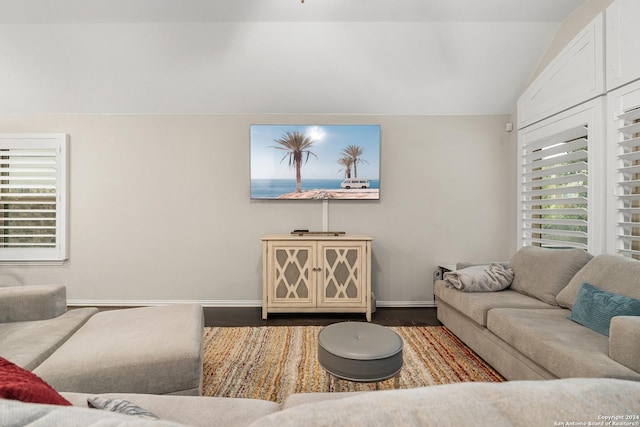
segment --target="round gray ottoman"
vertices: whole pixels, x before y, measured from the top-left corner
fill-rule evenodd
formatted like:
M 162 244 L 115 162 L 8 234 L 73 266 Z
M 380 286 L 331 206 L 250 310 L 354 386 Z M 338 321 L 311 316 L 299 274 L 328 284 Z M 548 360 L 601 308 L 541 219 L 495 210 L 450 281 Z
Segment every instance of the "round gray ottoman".
M 395 331 L 380 325 L 361 322 L 343 322 L 330 325 L 322 329 L 318 336 L 318 359 L 320 366 L 329 373 L 329 382 L 331 376 L 346 380 L 358 382 L 376 382 L 376 390 L 379 382 L 396 376 L 394 386 L 398 387 L 398 376 L 403 364 L 403 340 Z

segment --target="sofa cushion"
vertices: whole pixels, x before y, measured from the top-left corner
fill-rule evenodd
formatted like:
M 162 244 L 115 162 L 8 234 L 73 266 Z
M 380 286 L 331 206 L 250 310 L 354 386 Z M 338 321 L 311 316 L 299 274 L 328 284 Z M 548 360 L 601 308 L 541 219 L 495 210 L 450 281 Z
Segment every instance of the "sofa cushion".
M 35 369 L 68 339 L 92 316 L 99 311 L 95 308 L 80 308 L 70 310 L 55 318 L 46 320 L 6 323 L 0 323 L 0 355 L 28 370 Z
M 286 409 L 301 405 L 314 403 L 322 401 L 337 400 L 346 398 L 368 392 L 366 391 L 352 391 L 350 392 L 302 392 L 290 394 L 282 404 L 282 409 Z
M 511 289 L 539 299 L 549 304 L 557 305 L 556 296 L 570 281 L 573 277 L 593 256 L 582 249 L 552 249 L 529 246 L 520 249 L 511 259 L 509 265 L 514 270 L 514 278 Z
M 640 316 L 618 316 L 612 318 L 610 327 L 609 350 L 609 354 L 611 358 L 637 372 L 640 372 L 640 343 Z
M 567 318 L 570 313 L 568 309 L 548 310 L 526 309 L 493 309 L 488 313 L 487 328 L 493 333 L 523 354 L 560 378 L 579 377 L 609 377 L 640 380 L 640 374 L 618 363 L 609 357 L 609 341 L 607 337 L 573 322 Z
M 163 394 L 200 394 L 202 367 L 203 318 L 202 306 L 195 304 L 178 304 L 167 306 L 135 308 L 100 312 L 94 316 L 54 353 L 33 371 L 60 391 L 73 391 L 91 393 L 121 392 Z
M 275 427 L 298 426 L 444 426 L 552 426 L 562 421 L 573 420 L 596 423 L 606 414 L 636 414 L 640 383 L 610 379 L 586 379 L 585 378 L 543 381 L 516 381 L 497 383 L 460 383 L 401 390 L 374 391 L 340 399 L 295 406 L 260 419 L 251 426 Z
M 209 427 L 213 425 L 224 426 L 245 426 L 265 416 L 280 410 L 280 406 L 277 402 L 256 399 L 217 397 L 191 396 L 175 396 L 123 393 L 93 394 L 66 392 L 60 393 L 75 406 L 87 408 L 87 399 L 98 396 L 109 399 L 121 399 L 129 401 L 150 411 L 163 420 L 182 423 L 194 427 Z
M 0 323 L 13 322 L 34 321 L 54 318 L 59 316 L 67 310 L 66 293 L 66 287 L 59 285 L 36 285 L 32 286 L 22 286 L 0 287 Z
M 49 427 L 53 426 L 76 427 L 179 427 L 184 425 L 162 420 L 146 420 L 126 415 L 86 408 L 28 403 L 0 399 L 0 425 L 8 427 L 28 426 L 33 427 Z
M 640 262 L 629 258 L 617 255 L 598 255 L 587 264 L 571 279 L 569 283 L 562 291 L 558 293 L 556 300 L 560 306 L 571 309 L 572 308 L 582 284 L 586 282 L 604 290 L 636 299 L 640 299 Z
M 584 283 L 580 289 L 571 313 L 569 319 L 604 335 L 609 336 L 609 328 L 612 318 L 616 316 L 640 316 L 640 300 L 619 295 L 602 290 L 588 283 Z
M 5 399 L 17 400 L 25 402 L 40 403 L 71 406 L 71 403 L 65 399 L 59 394 L 48 384 L 40 378 L 31 372 L 24 369 L 5 359 L 0 357 L 0 398 Z
M 437 281 L 434 287 L 436 297 L 472 319 L 480 325 L 486 326 L 488 311 L 494 308 L 528 308 L 551 309 L 559 309 L 559 306 L 547 304 L 535 298 L 508 289 L 502 291 L 487 293 L 466 293 L 447 287 L 443 281 Z

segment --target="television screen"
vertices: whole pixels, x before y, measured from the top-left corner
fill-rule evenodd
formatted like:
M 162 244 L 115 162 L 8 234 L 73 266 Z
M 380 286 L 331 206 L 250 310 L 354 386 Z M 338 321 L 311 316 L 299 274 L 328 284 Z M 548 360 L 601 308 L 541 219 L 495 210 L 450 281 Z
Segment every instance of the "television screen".
M 381 131 L 379 125 L 285 125 L 263 124 L 250 126 L 251 178 L 251 199 L 300 199 L 315 200 L 319 199 L 378 200 L 380 195 L 380 151 Z

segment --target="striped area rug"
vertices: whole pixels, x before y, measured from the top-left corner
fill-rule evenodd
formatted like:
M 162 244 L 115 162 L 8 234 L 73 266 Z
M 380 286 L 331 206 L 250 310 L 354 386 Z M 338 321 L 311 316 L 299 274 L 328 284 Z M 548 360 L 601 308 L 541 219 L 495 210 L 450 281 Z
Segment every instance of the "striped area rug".
M 323 326 L 275 326 L 271 327 L 205 327 L 204 342 L 204 370 L 203 395 L 250 398 L 283 402 L 289 394 L 300 392 L 318 392 L 327 391 L 327 375 L 317 362 L 317 336 Z M 499 374 L 443 326 L 431 327 L 390 327 L 404 339 L 403 359 L 404 363 L 399 382 L 400 389 L 447 383 L 475 381 L 496 382 L 504 380 Z M 341 391 L 375 390 L 375 384 L 340 381 L 338 386 Z M 380 390 L 393 388 L 393 379 L 379 383 Z M 333 378 L 329 386 L 333 390 L 337 387 Z

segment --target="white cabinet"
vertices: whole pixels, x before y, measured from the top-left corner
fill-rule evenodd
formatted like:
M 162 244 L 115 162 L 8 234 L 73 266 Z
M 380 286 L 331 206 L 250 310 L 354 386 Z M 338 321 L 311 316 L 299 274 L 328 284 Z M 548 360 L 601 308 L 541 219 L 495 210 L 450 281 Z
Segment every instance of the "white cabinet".
M 262 318 L 266 320 L 268 313 L 301 312 L 324 312 L 365 313 L 367 321 L 371 321 L 371 238 L 363 235 L 270 235 L 262 238 L 263 256 L 263 295 Z
M 603 49 L 604 45 L 603 14 L 601 13 L 574 38 L 542 72 L 531 84 L 518 100 L 518 130 L 523 128 L 604 93 L 604 56 Z
M 606 86 L 609 91 L 621 86 L 634 80 L 640 78 L 640 0 L 617 0 L 606 9 Z

